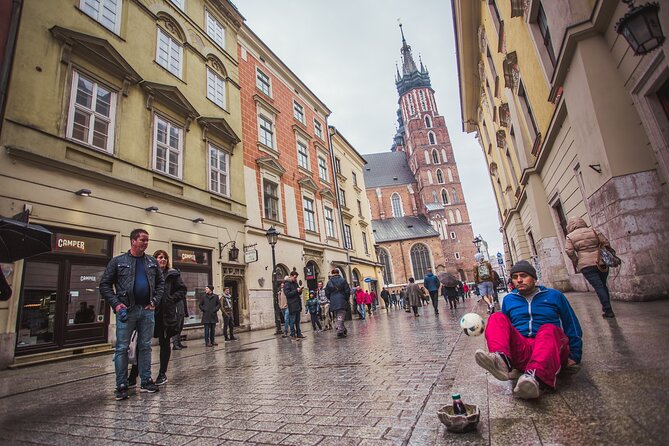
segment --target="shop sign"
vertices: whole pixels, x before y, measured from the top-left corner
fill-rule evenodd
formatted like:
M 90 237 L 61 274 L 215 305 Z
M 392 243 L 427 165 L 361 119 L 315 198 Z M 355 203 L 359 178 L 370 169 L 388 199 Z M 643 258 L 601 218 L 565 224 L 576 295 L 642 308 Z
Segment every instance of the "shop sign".
M 205 250 L 193 248 L 174 248 L 173 262 L 179 264 L 204 265 L 209 265 L 210 252 Z
M 74 253 L 88 255 L 108 255 L 108 240 L 104 239 L 87 236 L 72 234 L 68 234 L 59 232 L 55 232 L 53 242 L 53 251 L 59 253 Z
M 245 263 L 252 263 L 258 261 L 258 252 L 256 249 L 252 249 L 244 252 L 244 255 Z

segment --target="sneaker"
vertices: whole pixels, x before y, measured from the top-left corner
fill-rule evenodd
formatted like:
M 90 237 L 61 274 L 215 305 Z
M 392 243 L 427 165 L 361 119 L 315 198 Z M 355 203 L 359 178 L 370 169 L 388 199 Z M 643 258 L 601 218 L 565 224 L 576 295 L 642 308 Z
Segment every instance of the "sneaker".
M 239 339 L 233 336 L 229 339 L 232 341 L 236 341 Z
M 301 334 L 300 334 L 298 335 L 297 336 L 298 339 L 303 339 L 307 337 Z
M 135 388 L 137 384 L 136 378 L 129 378 L 127 388 Z
M 475 353 L 475 360 L 478 365 L 486 370 L 499 380 L 504 381 L 509 381 L 509 368 L 506 362 L 500 353 L 488 353 L 478 348 Z
M 606 310 L 602 315 L 603 318 L 614 318 L 616 317 L 613 311 L 611 310 Z
M 142 384 L 140 388 L 140 392 L 147 393 L 154 393 L 159 391 L 159 389 L 152 379 L 149 379 L 146 383 Z
M 215 342 L 211 343 L 211 346 L 218 346 L 219 344 Z
M 166 384 L 168 381 L 166 375 L 161 373 L 162 374 L 159 374 L 155 382 L 156 387 L 157 386 L 160 386 Z
M 128 399 L 128 387 L 125 385 L 120 385 L 115 391 L 115 399 L 118 401 Z
M 517 397 L 524 399 L 535 399 L 541 396 L 542 392 L 539 381 L 535 377 L 535 370 L 529 370 L 524 373 L 519 379 L 512 393 Z
M 173 350 L 181 350 L 183 347 L 177 344 L 174 344 L 173 346 Z

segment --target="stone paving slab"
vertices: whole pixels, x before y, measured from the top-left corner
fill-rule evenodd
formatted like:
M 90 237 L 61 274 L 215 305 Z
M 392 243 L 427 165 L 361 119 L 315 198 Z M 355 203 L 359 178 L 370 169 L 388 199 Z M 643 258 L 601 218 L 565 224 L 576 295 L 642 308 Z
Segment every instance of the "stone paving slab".
M 568 295 L 584 327 L 584 361 L 580 373 L 558 379 L 559 390 L 530 402 L 512 398 L 512 383 L 497 381 L 474 363 L 473 353 L 484 345 L 483 337 L 468 338 L 459 331 L 459 317 L 466 312 L 484 310 L 472 299 L 454 313 L 444 308 L 443 301 L 439 317 L 423 307 L 420 319 L 399 310 L 382 311 L 363 321 L 348 321 L 349 338 L 337 340 L 332 332 L 316 333 L 305 330 L 308 338 L 300 341 L 274 337 L 268 330 L 239 334 L 241 341 L 207 349 L 194 339 L 187 350 L 174 352 L 168 373 L 169 382 L 156 395 L 132 392 L 129 400 L 118 402 L 113 399 L 113 366 L 110 355 L 87 358 L 0 372 L 0 444 L 100 445 L 135 444 L 188 445 L 449 445 L 665 444 L 669 433 L 669 351 L 666 347 L 669 330 L 669 302 L 614 303 L 617 320 L 603 320 L 595 294 L 575 293 Z M 450 402 L 450 393 L 459 391 L 466 403 L 479 405 L 482 417 L 476 431 L 464 434 L 449 433 L 436 417 L 436 410 Z

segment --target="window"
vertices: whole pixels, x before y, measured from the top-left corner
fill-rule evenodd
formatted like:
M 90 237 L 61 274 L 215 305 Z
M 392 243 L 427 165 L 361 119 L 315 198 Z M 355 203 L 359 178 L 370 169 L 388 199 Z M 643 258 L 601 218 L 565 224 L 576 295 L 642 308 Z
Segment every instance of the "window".
M 415 109 L 413 101 L 413 96 L 410 92 L 407 97 L 407 100 L 409 105 L 410 115 L 414 115 L 415 113 Z
M 357 177 L 356 172 L 351 172 L 352 178 L 352 182 L 354 186 L 358 186 L 357 179 Z
M 453 182 L 454 181 L 452 172 L 450 168 L 448 168 L 447 171 L 448 178 L 449 182 Z
M 258 119 L 259 123 L 259 142 L 270 148 L 274 148 L 273 139 L 273 124 L 271 120 L 260 114 Z
M 171 0 L 172 3 L 180 9 L 180 10 L 185 11 L 185 1 L 187 0 Z
M 539 4 L 537 19 L 537 22 L 541 35 L 543 38 L 543 43 L 546 48 L 549 58 L 553 67 L 556 65 L 556 58 L 552 43 L 546 15 L 541 2 Z
M 378 260 L 383 266 L 383 273 L 384 283 L 387 285 L 393 283 L 392 273 L 392 269 L 390 261 L 389 255 L 386 249 L 380 248 L 378 254 Z
M 257 69 L 256 84 L 257 88 L 267 96 L 271 96 L 271 88 L 270 79 L 268 75 L 261 71 L 262 70 Z
M 459 209 L 457 209 L 455 213 L 456 215 L 456 219 L 457 223 L 462 223 L 462 217 L 461 213 Z
M 422 112 L 427 110 L 427 107 L 423 90 L 421 90 L 418 92 L 419 96 L 419 101 L 420 103 Z
M 325 158 L 319 156 L 318 161 L 319 175 L 320 179 L 327 182 L 328 180 L 328 176 L 327 163 Z
M 73 70 L 72 89 L 68 118 L 67 137 L 108 152 L 113 152 L 116 93 L 92 80 L 83 76 L 77 72 Z
M 306 230 L 314 232 L 316 231 L 315 219 L 314 204 L 313 200 L 303 197 L 304 222 Z
M 183 129 L 155 114 L 154 125 L 154 169 L 174 177 L 181 178 L 182 151 L 183 141 L 182 142 Z
M 347 207 L 346 201 L 346 197 L 345 192 L 343 188 L 340 188 L 339 190 L 339 194 L 340 202 L 341 206 L 345 208 Z
M 158 32 L 158 38 L 156 58 L 156 62 L 171 73 L 180 78 L 181 76 L 182 53 L 183 49 L 179 43 L 159 27 Z
M 448 212 L 449 220 L 450 224 L 455 224 L 455 219 L 454 214 L 452 210 L 449 210 Z
M 320 122 L 315 119 L 314 120 L 314 132 L 317 137 L 321 139 L 323 139 L 323 135 L 322 126 Z
M 86 14 L 114 33 L 118 34 L 120 29 L 120 19 L 122 7 L 122 0 L 81 0 L 80 5 L 81 10 Z
M 212 70 L 211 68 L 207 67 L 207 98 L 214 102 L 215 104 L 224 109 L 225 109 L 226 105 L 225 88 L 225 83 L 224 79 Z
M 306 170 L 310 170 L 307 146 L 303 142 L 299 141 L 297 143 L 298 161 L 298 165 Z
M 519 80 L 518 96 L 521 100 L 521 107 L 526 121 L 528 125 L 528 129 L 530 133 L 531 139 L 534 142 L 539 133 L 537 125 L 534 117 L 532 111 L 531 106 L 526 94 L 522 80 Z
M 394 193 L 391 198 L 391 202 L 393 215 L 395 217 L 400 217 L 404 215 L 403 213 L 401 199 L 399 195 L 400 194 Z
M 425 118 L 425 126 L 428 128 L 432 127 L 432 123 L 430 118 L 429 115 L 426 115 Z
M 433 184 L 433 180 L 432 173 L 430 170 L 427 170 L 427 174 L 428 184 Z
M 451 232 L 450 235 L 451 239 L 456 239 L 457 237 L 457 236 L 455 232 Z
M 334 218 L 333 209 L 328 207 L 324 207 L 324 212 L 326 227 L 326 233 L 327 237 L 334 238 L 335 238 Z
M 344 224 L 344 248 L 348 249 L 352 249 L 353 247 L 351 235 L 351 229 L 350 225 L 346 224 Z
M 458 260 L 462 257 L 461 256 L 459 252 L 455 252 L 454 255 L 456 260 Z
M 458 202 L 458 198 L 457 193 L 455 188 L 452 189 L 451 198 L 453 204 L 459 203 Z
M 369 254 L 368 242 L 367 237 L 367 233 L 363 231 L 362 233 L 362 237 L 364 249 L 365 254 Z
M 357 200 L 358 215 L 360 216 L 364 215 L 362 213 L 362 209 L 361 200 Z
M 532 256 L 537 256 L 537 251 L 535 242 L 532 231 L 528 231 L 527 234 L 529 239 L 531 251 Z
M 443 174 L 441 170 L 442 169 L 437 169 L 436 173 L 437 181 L 439 184 L 443 184 L 444 183 L 444 179 Z
M 502 22 L 499 11 L 496 4 L 495 0 L 488 0 L 489 7 L 493 21 L 495 25 L 497 32 L 499 32 L 501 23 Z
M 419 280 L 424 277 L 427 272 L 427 270 L 431 268 L 428 249 L 424 244 L 418 243 L 411 248 L 410 254 L 412 265 L 413 273 L 413 277 Z
M 207 11 L 205 14 L 206 18 L 206 31 L 207 35 L 213 39 L 220 47 L 225 48 L 225 29 L 221 23 L 213 16 Z
M 434 164 L 439 164 L 439 155 L 437 150 L 433 150 L 432 153 L 432 160 Z
M 564 236 L 568 235 L 567 228 L 567 220 L 560 200 L 557 200 L 557 201 L 553 206 L 554 211 L 558 218 L 559 223 Z
M 430 145 L 435 145 L 436 143 L 436 141 L 434 133 L 430 132 L 428 133 L 428 137 Z
M 219 194 L 227 196 L 230 194 L 229 189 L 229 154 L 213 145 L 209 143 L 209 152 L 210 190 Z
M 441 151 L 442 159 L 443 163 L 447 163 L 448 161 L 446 151 L 447 150 L 443 149 Z
M 305 124 L 305 119 L 303 106 L 295 101 L 294 102 L 293 104 L 294 108 L 294 118 L 300 122 L 300 123 Z
M 341 174 L 341 167 L 339 158 L 335 158 L 334 166 L 335 168 L 335 172 Z
M 278 185 L 270 181 L 265 179 L 263 182 L 263 190 L 264 212 L 264 218 L 277 221 L 279 220 L 279 204 Z
M 444 204 L 448 204 L 449 202 L 448 192 L 444 189 L 442 189 L 441 193 L 442 203 Z

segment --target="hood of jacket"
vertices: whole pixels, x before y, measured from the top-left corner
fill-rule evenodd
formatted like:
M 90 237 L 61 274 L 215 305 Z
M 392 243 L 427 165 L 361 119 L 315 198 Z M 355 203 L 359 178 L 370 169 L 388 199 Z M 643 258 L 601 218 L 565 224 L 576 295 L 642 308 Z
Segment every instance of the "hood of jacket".
M 577 229 L 582 228 L 584 228 L 588 227 L 588 226 L 584 220 L 580 217 L 570 217 L 567 224 L 567 233 L 570 233 Z

